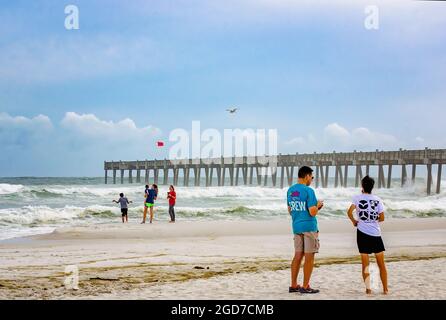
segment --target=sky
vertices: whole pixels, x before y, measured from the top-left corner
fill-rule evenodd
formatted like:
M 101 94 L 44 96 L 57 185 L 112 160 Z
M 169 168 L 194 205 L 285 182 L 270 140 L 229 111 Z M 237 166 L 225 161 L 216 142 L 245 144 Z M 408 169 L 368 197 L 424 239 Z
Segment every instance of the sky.
M 0 166 L 0 176 L 101 176 L 104 161 L 159 159 L 169 156 L 168 151 L 175 141 L 169 141 L 170 133 L 178 128 L 191 132 L 192 121 L 199 121 L 202 129 L 215 129 L 222 134 L 224 129 L 276 129 L 278 134 L 277 148 L 280 153 L 384 150 L 446 147 L 444 120 L 446 116 L 446 3 L 434 1 L 375 1 L 379 14 L 379 29 L 365 29 L 367 1 L 215 0 L 118 1 L 114 0 L 64 1 L 57 0 L 9 1 L 0 0 Z M 66 30 L 66 5 L 75 5 L 79 11 L 79 30 Z M 240 108 L 234 116 L 225 111 L 230 107 Z M 155 141 L 165 141 L 165 148 L 156 148 Z

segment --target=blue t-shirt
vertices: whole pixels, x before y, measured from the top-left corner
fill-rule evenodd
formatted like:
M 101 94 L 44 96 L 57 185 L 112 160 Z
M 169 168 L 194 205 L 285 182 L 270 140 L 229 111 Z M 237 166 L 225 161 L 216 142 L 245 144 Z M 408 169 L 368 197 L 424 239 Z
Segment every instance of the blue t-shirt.
M 148 189 L 147 191 L 147 195 L 146 202 L 149 203 L 154 203 L 154 200 L 156 196 L 157 195 L 155 190 L 153 189 Z
M 317 201 L 314 190 L 306 185 L 300 184 L 295 184 L 289 188 L 287 194 L 287 203 L 291 210 L 293 233 L 298 234 L 305 232 L 318 232 L 318 226 L 316 217 L 311 216 L 309 212 L 309 208 L 317 205 Z

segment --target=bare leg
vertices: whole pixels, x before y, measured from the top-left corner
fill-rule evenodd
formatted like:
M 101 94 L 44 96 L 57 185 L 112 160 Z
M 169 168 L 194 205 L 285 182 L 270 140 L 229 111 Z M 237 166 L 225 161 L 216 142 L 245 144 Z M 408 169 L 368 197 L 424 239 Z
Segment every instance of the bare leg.
M 314 261 L 315 253 L 305 253 L 304 272 L 304 279 L 303 286 L 304 288 L 308 288 L 310 280 L 314 265 Z
M 126 215 L 126 221 L 128 224 L 128 215 Z
M 146 219 L 147 211 L 147 207 L 144 203 L 144 206 L 143 219 L 142 223 L 145 223 Z
M 367 254 L 361 254 L 362 270 L 362 274 L 363 278 L 366 288 L 366 294 L 370 294 L 372 293 L 371 288 L 370 276 L 369 267 L 369 255 Z
M 380 253 L 375 254 L 376 259 L 380 272 L 380 277 L 382 282 L 383 288 L 383 293 L 386 294 L 388 293 L 387 273 L 387 272 L 384 260 L 384 252 L 380 252 Z
M 154 206 L 150 207 L 150 223 L 152 223 L 153 217 L 153 207 Z
M 124 216 L 122 216 L 122 223 L 124 223 Z
M 297 281 L 298 275 L 303 257 L 303 252 L 295 252 L 295 254 L 292 261 L 291 268 L 291 286 L 292 288 L 296 288 L 298 286 Z

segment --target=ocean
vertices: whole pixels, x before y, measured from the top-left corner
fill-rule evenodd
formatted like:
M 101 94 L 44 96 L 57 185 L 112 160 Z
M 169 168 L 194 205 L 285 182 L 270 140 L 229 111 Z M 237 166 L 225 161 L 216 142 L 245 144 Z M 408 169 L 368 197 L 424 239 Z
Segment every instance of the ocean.
M 117 200 L 121 191 L 134 203 L 129 206 L 129 223 L 139 223 L 142 219 L 144 184 L 127 184 L 105 185 L 102 177 L 98 178 L 0 178 L 0 239 L 4 239 L 51 232 L 60 227 L 110 223 L 121 223 L 119 206 L 111 202 Z M 177 186 L 176 221 L 219 220 L 254 220 L 289 219 L 286 206 L 286 189 L 253 186 L 221 187 L 187 187 Z M 420 217 L 446 217 L 446 188 L 439 194 L 426 196 L 425 180 L 420 178 L 412 185 L 400 187 L 400 180 L 394 179 L 392 189 L 375 189 L 374 193 L 383 199 L 387 217 L 409 218 Z M 347 188 L 336 188 L 316 189 L 317 196 L 325 202 L 325 208 L 320 212 L 319 219 L 346 219 L 346 211 L 351 201 L 352 196 L 360 192 L 358 188 L 351 187 Z M 160 185 L 160 192 L 155 211 L 155 220 L 169 220 L 166 196 L 169 187 Z M 347 184 L 354 185 L 352 180 Z

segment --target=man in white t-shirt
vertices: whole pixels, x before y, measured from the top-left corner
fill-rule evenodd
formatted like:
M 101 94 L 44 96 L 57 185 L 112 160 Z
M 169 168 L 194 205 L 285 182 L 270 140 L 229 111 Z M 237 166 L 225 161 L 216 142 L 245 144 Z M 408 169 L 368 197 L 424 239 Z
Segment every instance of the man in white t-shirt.
M 362 267 L 362 273 L 366 286 L 366 293 L 371 295 L 369 265 L 369 254 L 375 254 L 377 263 L 380 270 L 381 281 L 382 281 L 384 294 L 388 294 L 387 279 L 387 272 L 384 260 L 384 253 L 385 249 L 383 241 L 381 237 L 381 231 L 379 223 L 384 221 L 384 206 L 382 200 L 378 197 L 372 194 L 375 180 L 367 176 L 362 179 L 362 194 L 354 196 L 350 207 L 348 210 L 348 216 L 357 230 L 357 241 L 358 249 L 361 255 Z M 353 217 L 353 213 L 356 209 L 356 218 Z

